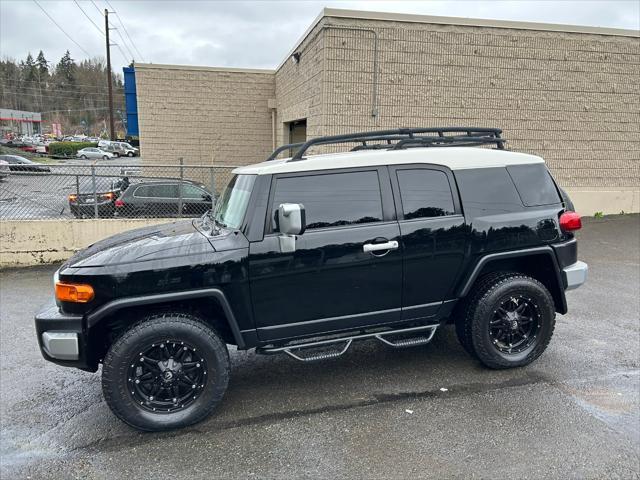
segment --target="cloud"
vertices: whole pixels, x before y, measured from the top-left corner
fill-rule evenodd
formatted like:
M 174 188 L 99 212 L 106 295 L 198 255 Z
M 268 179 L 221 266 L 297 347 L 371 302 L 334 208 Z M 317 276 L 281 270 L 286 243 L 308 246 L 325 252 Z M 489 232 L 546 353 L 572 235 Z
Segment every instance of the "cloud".
M 488 2 L 457 0 L 420 2 L 410 1 L 235 1 L 125 1 L 110 0 L 143 57 L 135 59 L 162 63 L 259 68 L 275 68 L 324 7 L 409 13 L 586 25 L 636 29 L 640 29 L 640 2 L 634 0 L 624 1 L 496 1 Z M 32 1 L 0 1 L 0 55 L 23 60 L 29 50 L 34 56 L 41 48 L 49 60 L 56 63 L 68 48 L 76 60 L 86 58 L 85 54 L 64 35 Z M 40 1 L 42 7 L 92 56 L 103 57 L 105 46 L 103 37 L 72 1 Z M 112 32 L 113 41 L 119 44 L 124 54 L 115 46 L 112 50 L 114 70 L 118 71 L 131 60 L 129 51 L 135 52 L 115 15 L 111 15 L 112 25 L 119 30 Z M 107 7 L 106 0 L 94 0 L 98 8 L 89 1 L 80 0 L 80 5 L 101 29 L 104 21 L 99 11 Z

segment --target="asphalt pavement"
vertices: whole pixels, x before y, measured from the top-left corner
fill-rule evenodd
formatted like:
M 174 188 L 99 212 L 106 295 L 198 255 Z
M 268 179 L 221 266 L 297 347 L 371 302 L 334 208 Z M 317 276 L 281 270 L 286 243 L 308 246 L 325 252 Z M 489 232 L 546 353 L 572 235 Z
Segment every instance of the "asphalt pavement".
M 0 273 L 0 478 L 126 478 L 364 478 L 640 478 L 640 215 L 627 215 L 586 220 L 579 237 L 580 259 L 590 263 L 590 277 L 584 287 L 567 293 L 570 313 L 559 317 L 553 340 L 543 356 L 527 368 L 504 371 L 488 371 L 462 351 L 451 328 L 440 329 L 430 345 L 395 351 L 374 341 L 360 342 L 341 358 L 305 365 L 285 356 L 261 356 L 251 352 L 231 351 L 232 375 L 227 395 L 215 414 L 203 423 L 180 431 L 147 435 L 128 428 L 112 415 L 101 397 L 99 375 L 58 367 L 41 359 L 34 332 L 33 314 L 51 296 L 53 266 L 4 271 Z

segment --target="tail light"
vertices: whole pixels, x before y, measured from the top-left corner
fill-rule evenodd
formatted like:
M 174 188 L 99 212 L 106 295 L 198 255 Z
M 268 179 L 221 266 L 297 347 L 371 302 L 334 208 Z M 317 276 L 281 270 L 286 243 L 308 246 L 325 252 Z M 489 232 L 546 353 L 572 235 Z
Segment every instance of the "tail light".
M 572 211 L 568 211 L 561 214 L 559 221 L 561 229 L 565 232 L 570 232 L 578 230 L 582 228 L 581 218 L 579 214 Z
M 58 300 L 67 302 L 78 303 L 86 303 L 90 301 L 94 298 L 94 290 L 90 285 L 84 284 L 74 284 L 58 282 L 55 285 L 55 295 Z
M 125 204 L 122 199 L 117 199 L 115 202 L 115 207 L 124 207 L 125 205 Z

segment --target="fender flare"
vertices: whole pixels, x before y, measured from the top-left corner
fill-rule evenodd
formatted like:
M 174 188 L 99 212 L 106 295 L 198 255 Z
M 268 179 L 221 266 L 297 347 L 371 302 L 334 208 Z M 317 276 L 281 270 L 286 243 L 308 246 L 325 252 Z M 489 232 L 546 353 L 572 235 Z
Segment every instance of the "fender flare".
M 166 293 L 162 294 L 132 297 L 128 297 L 114 300 L 101 306 L 86 316 L 86 323 L 88 329 L 95 327 L 105 317 L 125 308 L 136 306 L 150 305 L 181 300 L 189 300 L 208 297 L 213 298 L 219 302 L 226 316 L 231 331 L 239 349 L 245 349 L 245 342 L 237 323 L 235 316 L 225 295 L 222 291 L 216 288 Z
M 483 268 L 488 264 L 494 261 L 498 260 L 529 256 L 545 255 L 549 257 L 553 265 L 559 292 L 559 299 L 558 311 L 562 314 L 566 313 L 567 307 L 565 292 L 566 287 L 554 250 L 549 246 L 543 246 L 526 249 L 504 252 L 493 253 L 482 256 L 475 265 L 470 274 L 458 290 L 457 298 L 465 297 L 468 294 Z

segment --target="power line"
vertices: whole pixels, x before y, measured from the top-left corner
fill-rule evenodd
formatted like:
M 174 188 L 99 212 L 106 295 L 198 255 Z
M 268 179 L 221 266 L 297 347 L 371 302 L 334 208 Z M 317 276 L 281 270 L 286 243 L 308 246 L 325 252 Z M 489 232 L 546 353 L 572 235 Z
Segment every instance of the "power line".
M 40 4 L 37 0 L 33 0 L 36 4 L 51 21 L 61 30 L 63 34 L 83 51 L 88 57 L 92 57 L 92 55 L 86 50 L 67 33 L 49 14 Z
M 116 10 L 111 5 L 108 0 L 106 0 L 107 5 L 112 9 L 118 19 L 118 20 L 124 31 L 129 40 L 129 41 L 141 59 L 146 62 L 146 61 L 142 55 L 133 41 L 126 28 L 121 18 Z
M 89 16 L 82 8 L 78 2 L 77 0 L 74 0 L 74 2 L 84 15 L 91 23 L 100 33 L 100 34 L 104 36 L 105 34 L 100 28 Z
M 132 57 L 130 57 L 132 61 L 135 59 L 135 56 L 129 48 L 126 42 L 121 34 L 117 28 L 114 28 L 114 29 L 119 36 L 128 52 L 131 56 Z
M 103 12 L 102 11 L 98 6 L 93 0 L 91 0 L 91 2 L 100 14 L 101 15 L 103 15 Z

